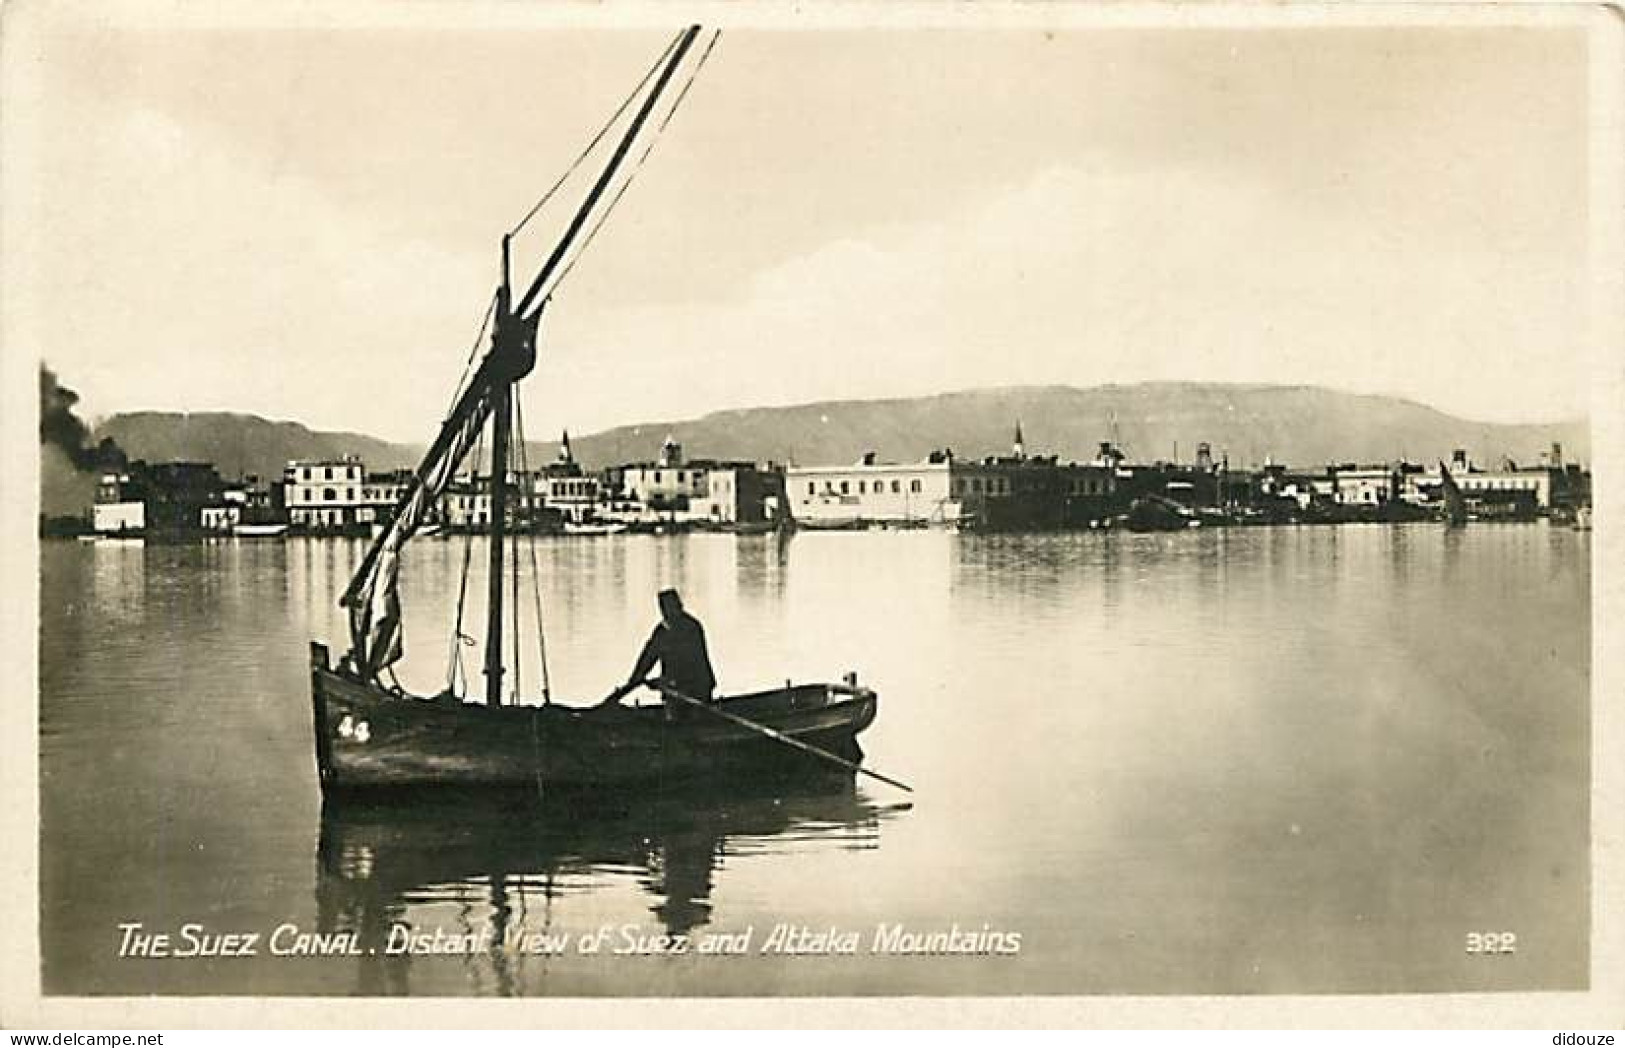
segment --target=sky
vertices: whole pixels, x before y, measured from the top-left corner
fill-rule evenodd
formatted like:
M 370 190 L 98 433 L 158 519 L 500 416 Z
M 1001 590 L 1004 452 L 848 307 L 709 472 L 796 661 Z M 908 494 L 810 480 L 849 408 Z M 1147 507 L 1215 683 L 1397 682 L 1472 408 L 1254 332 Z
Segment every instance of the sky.
M 748 406 L 925 394 L 987 386 L 1122 383 L 1158 379 L 1299 383 L 1408 397 L 1459 415 L 1489 421 L 1548 421 L 1587 413 L 1587 38 L 1575 28 L 1040 28 L 727 30 L 636 182 L 554 302 L 543 325 L 541 362 L 524 389 L 527 428 L 536 438 Z M 27 286 L 12 291 L 30 312 L 32 346 L 95 417 L 128 410 L 236 410 L 411 442 L 429 438 L 458 380 L 496 277 L 498 240 L 571 160 L 667 44 L 666 30 L 469 28 L 255 28 L 105 19 L 71 4 L 13 33 L 8 59 L 32 86 L 27 126 L 7 141 L 30 192 L 6 198 L 30 261 Z M 515 245 L 521 281 L 544 257 L 562 214 L 550 208 Z

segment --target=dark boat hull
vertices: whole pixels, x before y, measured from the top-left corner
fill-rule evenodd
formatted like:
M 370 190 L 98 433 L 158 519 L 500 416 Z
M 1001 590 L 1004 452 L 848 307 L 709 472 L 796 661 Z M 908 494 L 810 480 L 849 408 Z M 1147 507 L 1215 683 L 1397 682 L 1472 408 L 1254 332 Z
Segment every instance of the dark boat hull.
M 542 788 L 607 787 L 723 781 L 738 776 L 769 778 L 826 774 L 831 764 L 750 730 L 694 709 L 673 721 L 662 706 L 585 711 L 555 705 L 490 707 L 449 699 L 428 699 L 386 690 L 329 666 L 326 646 L 313 643 L 311 675 L 317 763 L 324 794 L 437 787 L 509 786 Z M 719 708 L 851 761 L 862 758 L 856 737 L 874 720 L 878 699 L 872 690 L 842 685 L 806 684 L 719 700 Z

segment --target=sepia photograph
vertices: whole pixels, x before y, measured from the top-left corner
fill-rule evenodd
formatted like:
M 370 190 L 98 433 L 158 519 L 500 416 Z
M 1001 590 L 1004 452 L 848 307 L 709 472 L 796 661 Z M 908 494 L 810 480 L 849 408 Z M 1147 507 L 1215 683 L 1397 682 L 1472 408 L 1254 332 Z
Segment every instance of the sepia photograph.
M 278 1000 L 379 998 L 712 999 L 1508 998 L 1583 1002 L 1610 982 L 1597 957 L 1614 939 L 1604 772 L 1603 560 L 1619 408 L 1618 18 L 1582 4 L 1416 13 L 1401 6 L 1156 9 L 1033 5 L 623 8 L 544 5 L 21 4 L 0 12 L 8 513 L 25 528 L 6 553 L 8 589 L 38 596 L 32 620 L 8 619 L 8 734 L 7 833 L 35 856 L 17 900 L 34 943 L 6 946 L 37 1000 Z

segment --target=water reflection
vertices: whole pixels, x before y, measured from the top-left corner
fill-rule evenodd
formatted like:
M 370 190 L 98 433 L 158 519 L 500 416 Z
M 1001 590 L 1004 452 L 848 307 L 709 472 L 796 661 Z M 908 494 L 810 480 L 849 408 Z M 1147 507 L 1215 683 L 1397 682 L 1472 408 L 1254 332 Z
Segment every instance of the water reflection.
M 894 820 L 859 794 L 629 805 L 593 813 L 484 804 L 322 812 L 311 750 L 306 644 L 318 637 L 342 646 L 347 630 L 338 599 L 365 544 L 341 539 L 155 546 L 54 541 L 40 546 L 41 977 L 47 993 L 553 995 L 1353 992 L 1566 989 L 1586 985 L 1589 959 L 1591 536 L 1544 525 L 1475 525 L 1457 532 L 1424 525 L 1232 529 L 1224 533 L 983 536 L 934 531 L 540 539 L 519 563 L 543 588 L 552 692 L 561 702 L 592 700 L 622 678 L 653 620 L 655 589 L 678 584 L 705 623 L 724 692 L 856 672 L 882 693 L 881 715 L 862 739 L 875 767 L 911 782 L 927 802 Z M 119 956 L 115 930 L 126 920 L 172 930 L 195 920 L 225 931 L 315 930 L 324 924 L 379 944 L 398 920 L 418 931 L 580 931 L 605 925 L 704 937 L 787 923 L 819 929 L 993 923 L 1025 933 L 1020 958 L 995 964 L 866 954 L 812 965 L 797 957 L 609 965 L 578 955 L 258 957 L 208 967 Z M 466 544 L 459 538 L 414 544 L 403 572 L 408 687 L 440 688 Z M 1492 965 L 1460 951 L 1460 931 L 1489 915 L 1532 936 Z M 481 622 L 483 541 L 474 539 L 470 618 Z
M 485 992 L 507 995 L 541 992 L 548 958 L 517 948 L 520 937 L 584 931 L 555 925 L 553 908 L 567 898 L 634 886 L 660 934 L 686 936 L 716 919 L 714 894 L 729 862 L 796 851 L 803 846 L 855 850 L 877 848 L 881 821 L 909 806 L 875 804 L 843 774 L 769 792 L 724 795 L 713 790 L 690 790 L 647 797 L 537 798 L 531 794 L 390 797 L 379 801 L 328 801 L 321 811 L 315 894 L 319 934 L 352 933 L 358 974 L 355 992 L 369 995 L 410 993 L 413 956 L 397 949 L 407 933 L 464 937 L 490 946 L 454 959 Z M 417 959 L 419 963 L 442 964 L 440 956 Z

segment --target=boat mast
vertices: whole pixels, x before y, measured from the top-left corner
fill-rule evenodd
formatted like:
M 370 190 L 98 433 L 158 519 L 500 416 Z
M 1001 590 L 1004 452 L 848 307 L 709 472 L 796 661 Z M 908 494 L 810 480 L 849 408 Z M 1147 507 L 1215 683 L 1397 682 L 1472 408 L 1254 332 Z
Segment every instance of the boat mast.
M 510 277 L 510 233 L 502 241 L 502 281 L 496 305 L 495 331 L 502 332 L 521 322 L 534 323 L 546 301 L 543 290 L 559 268 L 621 168 L 634 143 L 699 34 L 700 26 L 690 26 L 681 33 L 653 86 L 641 104 L 613 152 L 550 255 L 517 304 L 513 304 Z M 494 386 L 491 393 L 492 438 L 491 521 L 489 542 L 488 617 L 485 658 L 486 702 L 493 709 L 501 704 L 501 689 L 504 672 L 502 647 L 503 581 L 503 547 L 505 532 L 507 462 L 511 432 L 514 384 L 529 367 Z
M 508 451 L 512 418 L 511 410 L 512 384 L 504 382 L 497 385 L 491 396 L 492 438 L 488 588 L 488 618 L 485 656 L 486 704 L 493 708 L 501 705 L 501 691 L 504 668 L 502 652 L 503 570 L 506 515 L 506 486 Z M 503 330 L 512 324 L 510 269 L 510 235 L 502 238 L 502 281 L 498 291 L 496 309 L 496 329 Z

